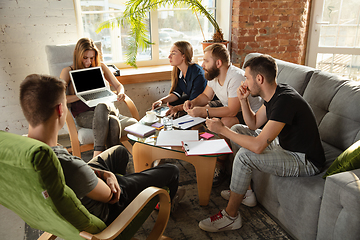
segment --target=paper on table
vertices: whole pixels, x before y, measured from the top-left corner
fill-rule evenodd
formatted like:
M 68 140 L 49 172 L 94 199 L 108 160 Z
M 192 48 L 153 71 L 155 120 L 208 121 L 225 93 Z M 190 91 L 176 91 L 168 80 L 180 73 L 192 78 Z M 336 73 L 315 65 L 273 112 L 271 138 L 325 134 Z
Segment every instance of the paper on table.
M 182 144 L 185 151 L 186 155 L 206 155 L 223 154 L 227 154 L 232 153 L 232 151 L 224 139 L 216 139 L 212 140 L 191 141 L 183 141 Z
M 159 146 L 182 146 L 182 141 L 195 140 L 195 141 L 199 139 L 198 134 L 198 130 L 172 130 L 170 131 L 160 131 L 158 136 L 157 139 L 156 145 Z
M 173 120 L 173 126 L 180 129 L 187 129 L 200 123 L 205 122 L 206 119 L 205 118 L 197 117 L 192 117 L 189 115 L 185 115 L 181 117 Z

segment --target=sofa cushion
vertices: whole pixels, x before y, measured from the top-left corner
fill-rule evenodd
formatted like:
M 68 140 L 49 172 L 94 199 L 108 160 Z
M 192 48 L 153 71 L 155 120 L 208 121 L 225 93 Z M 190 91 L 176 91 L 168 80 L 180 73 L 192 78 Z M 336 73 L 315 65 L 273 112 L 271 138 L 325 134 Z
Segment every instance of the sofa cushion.
M 280 177 L 266 173 L 254 170 L 252 175 L 253 183 L 253 189 L 256 195 L 257 201 L 274 217 L 279 220 L 282 226 L 286 231 L 291 233 L 296 239 L 316 239 L 318 219 L 325 180 L 320 177 L 323 175 L 318 175 L 310 177 Z
M 355 169 L 360 168 L 360 140 L 359 140 L 347 149 L 338 157 L 335 160 L 332 164 L 328 169 L 326 173 L 323 177 L 324 178 L 331 175 L 338 173 Z
M 277 59 L 275 59 L 278 66 L 278 70 L 277 81 L 279 83 L 284 83 L 288 84 L 294 88 L 300 95 L 304 95 L 303 94 L 308 83 L 315 69 L 310 67 L 287 62 Z M 244 63 L 248 60 L 254 57 L 262 55 L 261 53 L 249 53 L 245 58 Z
M 353 239 L 359 239 L 360 233 L 359 222 L 360 224 L 360 188 L 359 190 L 360 182 L 360 169 L 344 172 L 330 176 L 326 178 L 323 196 L 321 205 L 317 235 L 317 240 L 342 239 L 346 240 Z
M 360 102 L 360 87 L 358 82 L 343 79 L 333 74 L 322 72 L 315 72 L 312 77 L 304 93 L 304 98 L 311 106 L 314 112 L 322 141 L 323 141 L 343 151 L 355 142 L 360 139 L 360 113 L 357 104 L 351 104 L 353 103 Z M 351 103 L 347 102 L 347 99 L 351 99 Z

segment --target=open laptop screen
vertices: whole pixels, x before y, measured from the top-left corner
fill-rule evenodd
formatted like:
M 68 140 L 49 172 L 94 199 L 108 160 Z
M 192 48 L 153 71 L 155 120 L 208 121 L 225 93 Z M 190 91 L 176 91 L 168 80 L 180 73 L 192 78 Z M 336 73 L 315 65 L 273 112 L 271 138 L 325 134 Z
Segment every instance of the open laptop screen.
M 79 93 L 91 90 L 105 87 L 105 85 L 100 67 L 97 67 L 93 68 L 89 68 L 79 71 L 73 71 L 71 72 L 74 83 L 77 93 Z

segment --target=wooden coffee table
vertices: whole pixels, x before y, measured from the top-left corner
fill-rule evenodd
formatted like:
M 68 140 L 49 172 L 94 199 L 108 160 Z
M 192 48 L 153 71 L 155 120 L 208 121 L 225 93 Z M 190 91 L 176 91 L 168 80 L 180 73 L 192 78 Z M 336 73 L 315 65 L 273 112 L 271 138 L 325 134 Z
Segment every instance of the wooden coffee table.
M 142 138 L 134 136 L 135 135 L 128 134 L 128 138 L 135 141 L 132 150 L 135 172 L 139 172 L 147 169 L 151 167 L 154 161 L 159 159 L 170 158 L 182 160 L 191 163 L 195 167 L 199 199 L 199 203 L 202 207 L 208 205 L 212 187 L 215 168 L 216 162 L 217 157 L 222 155 L 213 155 L 191 156 L 186 156 L 183 149 L 180 147 L 166 147 L 156 146 L 156 139 L 158 132 L 154 135 L 146 138 Z M 205 126 L 203 124 L 199 124 L 191 129 L 196 129 L 200 132 L 206 130 Z M 215 135 L 214 138 L 220 138 Z

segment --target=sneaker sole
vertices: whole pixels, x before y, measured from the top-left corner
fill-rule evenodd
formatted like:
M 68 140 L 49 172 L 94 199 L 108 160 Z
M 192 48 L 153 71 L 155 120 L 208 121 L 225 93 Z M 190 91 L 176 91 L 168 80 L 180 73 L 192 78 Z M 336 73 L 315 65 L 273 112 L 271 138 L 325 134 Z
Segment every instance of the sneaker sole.
M 228 231 L 240 229 L 242 227 L 242 223 L 240 227 L 236 228 L 230 228 L 226 227 L 218 230 L 213 229 L 209 229 L 206 225 L 203 225 L 200 221 L 199 224 L 199 228 L 205 231 L 210 232 L 217 232 Z

